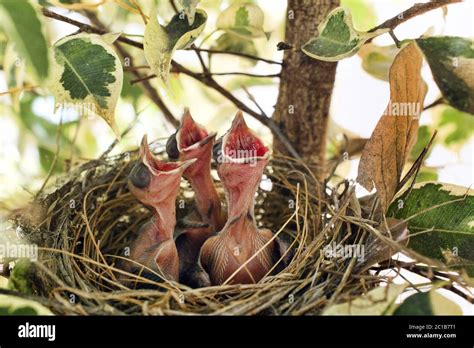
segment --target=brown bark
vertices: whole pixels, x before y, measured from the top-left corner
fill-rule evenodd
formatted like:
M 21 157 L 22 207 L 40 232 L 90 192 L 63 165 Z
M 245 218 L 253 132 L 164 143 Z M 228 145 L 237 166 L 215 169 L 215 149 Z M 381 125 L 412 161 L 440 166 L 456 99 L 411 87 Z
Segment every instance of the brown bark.
M 279 95 L 273 118 L 287 136 L 290 141 L 304 161 L 311 167 L 317 178 L 324 179 L 325 166 L 324 166 L 329 109 L 336 71 L 337 63 L 319 61 L 306 56 L 301 50 L 301 46 L 318 33 L 317 28 L 331 10 L 339 5 L 339 0 L 289 0 L 286 25 L 285 42 L 294 47 L 285 52 L 281 77 Z M 287 154 L 284 145 L 275 138 L 274 147 L 276 151 Z

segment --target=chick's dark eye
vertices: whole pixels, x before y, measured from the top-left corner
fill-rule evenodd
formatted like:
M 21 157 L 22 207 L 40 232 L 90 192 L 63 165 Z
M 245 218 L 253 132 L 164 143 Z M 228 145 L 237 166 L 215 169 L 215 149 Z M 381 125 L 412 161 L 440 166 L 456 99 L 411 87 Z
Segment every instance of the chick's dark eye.
M 170 159 L 175 160 L 179 158 L 179 152 L 177 144 L 176 135 L 176 133 L 175 133 L 169 137 L 166 144 L 166 151 Z
M 146 188 L 150 183 L 151 178 L 151 174 L 148 168 L 142 163 L 135 165 L 130 174 L 129 177 L 130 182 L 136 187 L 142 189 Z

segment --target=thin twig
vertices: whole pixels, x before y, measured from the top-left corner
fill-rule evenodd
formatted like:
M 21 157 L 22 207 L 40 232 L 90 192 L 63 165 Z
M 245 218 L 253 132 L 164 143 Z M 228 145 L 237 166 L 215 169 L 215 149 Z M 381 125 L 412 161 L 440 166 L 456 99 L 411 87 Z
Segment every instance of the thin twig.
M 57 129 L 56 138 L 56 149 L 54 157 L 46 177 L 41 187 L 38 192 L 38 195 L 43 191 L 52 175 L 57 163 L 59 155 L 60 149 L 60 140 L 62 124 L 63 120 L 62 119 L 62 111 L 61 111 L 59 124 Z
M 204 76 L 200 73 L 196 73 L 188 69 L 175 61 L 172 61 L 171 64 L 176 70 L 199 81 L 210 88 L 215 90 L 230 101 L 237 107 L 255 118 L 270 129 L 275 137 L 277 137 L 286 148 L 291 155 L 296 157 L 297 153 L 285 135 L 274 121 L 270 118 L 256 112 L 239 100 L 234 95 L 219 84 L 210 76 L 206 75 Z M 104 34 L 108 32 L 106 30 L 95 27 L 76 21 L 43 8 L 43 14 L 47 17 L 62 21 L 76 26 L 85 32 L 91 33 Z M 161 108 L 167 109 L 163 102 L 153 87 L 145 81 L 143 85 L 149 95 L 156 104 Z M 119 36 L 117 41 L 142 49 L 143 49 L 143 44 L 133 40 Z M 170 121 L 175 126 L 179 125 L 179 121 L 170 119 Z M 138 79 L 142 76 L 135 71 L 132 71 Z
M 148 95 L 150 99 L 154 102 L 163 113 L 167 121 L 175 128 L 179 127 L 180 122 L 172 113 L 166 105 L 154 87 L 147 81 L 143 81 L 145 82 L 141 84 L 143 88 Z M 136 71 L 130 71 L 137 79 L 141 79 L 144 77 Z
M 143 12 L 141 8 L 137 2 L 136 0 L 130 0 L 131 2 L 138 11 L 145 25 L 147 24 L 147 17 Z
M 129 5 L 123 0 L 113 0 L 117 5 L 129 12 L 133 14 L 140 14 L 138 10 L 136 8 Z
M 175 0 L 170 0 L 170 3 L 172 7 L 176 14 L 180 13 L 174 1 Z
M 260 78 L 271 78 L 278 77 L 282 76 L 278 73 L 272 74 L 257 74 L 241 72 L 222 72 L 220 73 L 211 73 L 208 75 L 215 76 L 219 76 L 238 75 L 251 77 Z
M 209 69 L 206 65 L 204 61 L 200 51 L 196 50 L 197 46 L 196 48 L 195 44 L 191 44 L 193 45 L 191 46 L 196 54 L 200 62 L 202 69 L 203 73 L 206 74 L 210 74 Z
M 96 3 L 87 4 L 85 3 L 73 3 L 71 4 L 63 3 L 58 0 L 52 0 L 52 5 L 70 10 L 71 10 L 94 9 L 100 6 L 101 6 L 107 2 L 107 0 L 102 0 Z
M 280 77 L 280 74 L 270 74 L 264 75 L 256 74 L 241 72 L 223 72 L 221 73 L 200 73 L 200 75 L 205 76 L 226 76 L 235 75 L 251 77 L 260 78 L 271 78 Z M 131 85 L 138 83 L 152 79 L 157 77 L 155 73 L 150 75 L 146 76 L 130 81 Z M 203 63 L 203 67 L 205 66 Z M 173 72 L 173 70 L 170 71 Z
M 138 121 L 139 116 L 146 108 L 136 113 L 136 117 L 134 119 L 129 125 L 121 134 L 121 138 L 123 139 L 135 126 Z M 102 154 L 99 158 L 99 160 L 103 159 L 108 156 L 108 155 L 115 147 L 118 143 L 120 141 L 116 138 Z
M 263 109 L 260 105 L 255 98 L 244 85 L 241 85 L 241 87 L 246 93 L 249 98 L 260 111 L 264 116 L 268 117 L 264 110 Z
M 379 29 L 383 29 L 387 28 L 392 30 L 401 24 L 415 17 L 430 11 L 450 4 L 462 2 L 462 0 L 438 0 L 434 1 L 430 1 L 425 3 L 417 3 L 413 5 L 413 6 L 394 17 L 387 20 L 381 24 L 368 31 L 373 32 Z
M 156 74 L 152 74 L 147 76 L 142 76 L 136 79 L 130 81 L 130 84 L 133 85 L 142 82 L 147 81 L 149 80 L 157 77 Z
M 389 34 L 393 40 L 396 46 L 396 47 L 400 49 L 401 47 L 401 42 L 396 36 L 393 30 L 391 29 L 389 32 Z
M 27 91 L 32 90 L 40 86 L 27 85 L 25 86 L 12 88 L 7 91 L 3 92 L 0 92 L 0 96 L 2 96 L 19 92 L 23 91 Z
M 256 112 L 237 98 L 229 91 L 222 86 L 210 76 L 202 76 L 202 74 L 193 72 L 176 62 L 172 61 L 172 65 L 176 67 L 180 72 L 193 78 L 201 82 L 205 85 L 215 90 L 227 99 L 233 103 L 236 107 L 252 116 L 270 129 L 275 137 L 277 137 L 286 148 L 291 155 L 296 158 L 298 157 L 298 153 L 291 144 L 285 134 L 281 130 L 274 120 L 261 114 Z
M 424 107 L 423 110 L 424 111 L 425 111 L 436 106 L 441 104 L 445 104 L 446 102 L 444 98 L 442 97 L 439 98 L 430 104 Z
M 143 65 L 139 66 L 134 66 L 124 67 L 124 70 L 127 71 L 137 70 L 144 69 L 149 69 L 151 68 L 147 65 Z
M 81 31 L 89 33 L 93 33 L 102 35 L 108 33 L 108 30 L 98 28 L 69 18 L 56 13 L 49 10 L 45 8 L 42 8 L 42 12 L 44 16 L 64 22 L 78 27 Z M 139 42 L 132 40 L 122 36 L 119 36 L 117 40 L 118 41 L 125 43 L 136 48 L 143 49 L 143 44 Z
M 415 180 L 423 161 L 432 145 L 433 142 L 437 134 L 437 131 L 435 131 L 432 136 L 429 142 L 425 147 L 417 158 L 412 166 L 407 173 L 400 182 L 397 188 L 397 191 L 401 189 L 408 181 L 414 174 L 416 176 L 415 177 L 409 189 L 410 191 L 413 186 Z
M 80 127 L 82 122 L 82 118 L 79 118 L 77 125 L 75 129 L 72 141 L 72 145 L 71 150 L 69 161 L 69 166 L 68 171 L 69 171 L 73 163 L 73 159 L 75 152 L 75 146 L 79 132 Z
M 212 54 L 224 54 L 237 56 L 246 58 L 250 59 L 264 62 L 269 64 L 282 65 L 284 64 L 281 62 L 276 61 L 256 56 L 253 55 L 240 52 L 232 52 L 213 49 L 207 49 L 195 47 L 194 47 L 187 49 L 189 50 L 193 50 L 201 52 L 206 52 Z

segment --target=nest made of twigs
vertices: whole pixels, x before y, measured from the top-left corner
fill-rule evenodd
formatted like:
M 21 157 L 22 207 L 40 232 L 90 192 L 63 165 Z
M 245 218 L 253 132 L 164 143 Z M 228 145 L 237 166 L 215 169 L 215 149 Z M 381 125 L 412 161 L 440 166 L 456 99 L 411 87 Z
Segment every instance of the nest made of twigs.
M 85 163 L 57 182 L 52 193 L 39 195 L 35 201 L 16 221 L 22 228 L 29 241 L 39 246 L 40 256 L 34 267 L 33 292 L 56 314 L 142 314 L 161 315 L 226 314 L 249 315 L 257 314 L 280 315 L 320 314 L 329 304 L 347 300 L 368 290 L 386 279 L 361 270 L 351 259 L 327 260 L 321 251 L 326 245 L 336 242 L 364 243 L 364 230 L 344 220 L 344 216 L 360 213 L 353 186 L 347 180 L 332 188 L 320 184 L 303 164 L 290 158 L 275 156 L 266 169 L 266 181 L 272 184 L 271 190 L 259 190 L 256 205 L 256 217 L 259 224 L 273 230 L 276 236 L 289 242 L 289 263 L 279 274 L 269 275 L 256 284 L 242 285 L 224 285 L 193 289 L 175 282 L 164 281 L 159 283 L 135 275 L 136 280 L 154 286 L 146 289 L 131 289 L 119 282 L 118 275 L 122 270 L 117 266 L 125 248 L 133 241 L 140 226 L 151 217 L 151 213 L 129 193 L 126 182 L 128 175 L 137 157 L 137 151 L 132 151 L 115 156 L 102 158 Z M 177 219 L 182 218 L 193 205 L 193 193 L 184 180 L 179 201 L 184 200 L 186 209 L 177 209 Z

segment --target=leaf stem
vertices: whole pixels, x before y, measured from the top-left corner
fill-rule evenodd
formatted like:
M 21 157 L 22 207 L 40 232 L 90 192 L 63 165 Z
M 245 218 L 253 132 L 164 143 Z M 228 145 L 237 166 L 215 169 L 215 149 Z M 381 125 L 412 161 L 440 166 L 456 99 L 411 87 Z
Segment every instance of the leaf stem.
M 271 78 L 280 77 L 280 74 L 270 74 L 264 75 L 256 74 L 241 72 L 231 72 L 213 73 L 207 72 L 209 73 L 196 73 L 196 74 L 204 76 L 224 76 L 235 75 L 252 77 L 259 78 Z M 148 76 L 147 76 L 134 80 L 130 82 L 132 85 L 141 82 L 152 79 L 157 77 L 156 74 L 152 74 Z M 173 72 L 177 72 L 176 70 Z
M 400 49 L 401 47 L 401 42 L 396 36 L 393 30 L 391 29 L 389 32 L 389 34 L 393 40 L 396 46 L 396 47 Z

